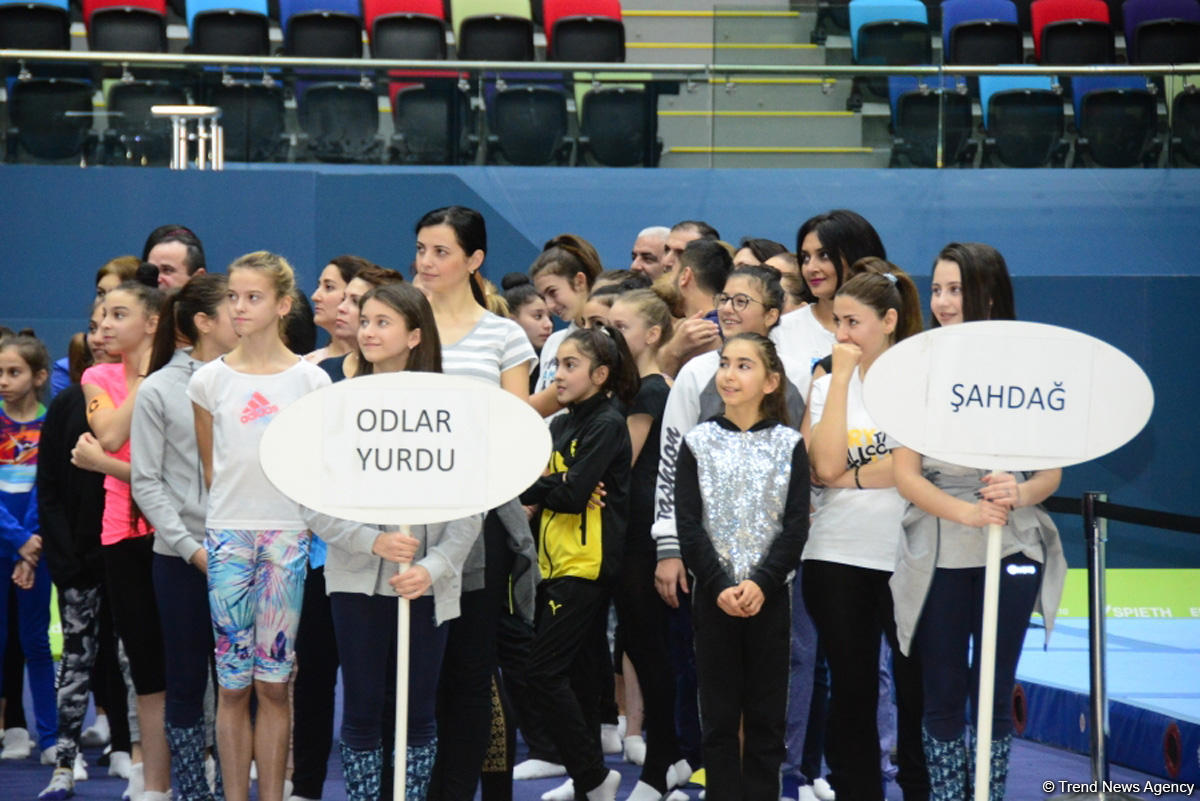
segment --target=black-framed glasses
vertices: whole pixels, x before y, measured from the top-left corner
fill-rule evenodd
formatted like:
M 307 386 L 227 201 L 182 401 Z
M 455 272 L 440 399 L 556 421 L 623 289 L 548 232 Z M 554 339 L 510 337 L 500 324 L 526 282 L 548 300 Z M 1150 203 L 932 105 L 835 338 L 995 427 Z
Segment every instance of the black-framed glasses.
M 760 304 L 765 307 L 765 303 L 743 293 L 732 295 L 724 293 L 720 293 L 714 296 L 714 308 L 719 309 L 727 303 L 731 303 L 735 311 L 742 312 L 748 307 L 751 302 Z

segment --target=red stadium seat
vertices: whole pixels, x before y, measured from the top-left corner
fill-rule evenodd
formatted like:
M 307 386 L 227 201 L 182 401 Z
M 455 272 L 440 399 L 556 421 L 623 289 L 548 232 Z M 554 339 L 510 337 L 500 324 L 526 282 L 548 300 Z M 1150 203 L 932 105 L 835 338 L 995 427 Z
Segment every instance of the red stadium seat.
M 363 0 L 362 5 L 364 20 L 373 58 L 391 58 L 435 59 L 446 57 L 446 27 L 443 0 Z
M 548 58 L 555 60 L 578 61 L 623 61 L 625 45 L 624 28 L 619 0 L 543 0 L 543 22 L 547 43 Z
M 1109 6 L 1102 0 L 1036 0 L 1031 7 L 1031 24 L 1036 58 L 1040 60 L 1042 56 L 1043 33 L 1047 25 L 1060 22 L 1079 20 L 1110 24 Z

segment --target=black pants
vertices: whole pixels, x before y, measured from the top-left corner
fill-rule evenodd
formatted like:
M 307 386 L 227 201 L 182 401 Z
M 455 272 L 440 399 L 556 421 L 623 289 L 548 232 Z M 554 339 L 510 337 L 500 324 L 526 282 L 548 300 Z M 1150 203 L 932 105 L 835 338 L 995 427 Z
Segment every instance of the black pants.
M 813 687 L 801 764 L 801 771 L 810 782 L 822 776 L 822 768 L 828 712 L 830 688 L 828 665 L 818 638 L 814 667 Z
M 310 566 L 305 584 L 300 621 L 296 641 L 297 672 L 295 677 L 293 711 L 293 778 L 294 794 L 307 799 L 320 799 L 326 776 L 333 735 L 335 692 L 339 659 L 329 596 L 326 591 L 323 567 L 314 568 Z
M 27 727 L 23 704 L 25 665 L 24 653 L 21 648 L 18 614 L 9 614 L 7 623 L 8 629 L 7 643 L 3 655 L 3 684 L 0 688 L 0 694 L 6 701 L 3 729 Z M 15 610 L 17 606 L 16 599 L 16 585 L 9 582 L 6 591 L 9 595 L 8 609 Z
M 624 651 L 632 663 L 642 692 L 647 743 L 646 757 L 640 779 L 662 793 L 667 791 L 665 780 L 667 768 L 680 758 L 675 728 L 675 681 L 666 644 L 668 607 L 656 591 L 654 584 L 654 571 L 657 564 L 656 552 L 650 551 L 628 551 L 624 559 L 621 581 L 615 600 Z
M 608 774 L 599 739 L 601 696 L 597 689 L 606 669 L 611 681 L 611 669 L 596 663 L 591 642 L 608 606 L 609 590 L 594 581 L 572 578 L 543 580 L 537 590 L 536 633 L 531 648 L 527 672 L 532 711 L 557 744 L 568 773 L 574 782 L 576 796 L 581 797 L 602 783 Z
M 162 629 L 166 675 L 165 723 L 175 727 L 188 728 L 204 723 L 204 695 L 214 667 L 214 642 L 205 575 L 195 567 L 177 556 L 153 555 L 153 582 L 160 615 L 166 624 Z
M 725 801 L 776 801 L 780 796 L 780 769 L 786 753 L 785 738 L 791 620 L 790 589 L 768 594 L 760 612 L 751 618 L 734 618 L 718 608 L 715 596 L 706 588 L 693 588 L 693 617 L 707 796 Z M 739 742 L 739 726 L 744 732 L 744 750 Z
M 702 739 L 698 703 L 697 670 L 693 637 L 692 602 L 691 594 L 678 593 L 679 607 L 669 608 L 667 613 L 668 627 L 667 643 L 672 671 L 675 677 L 675 722 L 678 746 L 683 756 L 694 770 L 703 765 Z
M 825 753 L 831 770 L 830 781 L 840 801 L 882 801 L 884 796 L 877 719 L 880 649 L 881 635 L 886 636 L 895 654 L 894 675 L 897 700 L 898 778 L 906 801 L 922 801 L 928 798 L 929 785 L 921 739 L 922 689 L 918 660 L 902 656 L 896 642 L 893 601 L 889 584 L 890 572 L 810 559 L 804 563 L 804 599 L 816 625 L 829 666 L 832 689 Z
M 512 722 L 520 731 L 527 748 L 528 758 L 555 763 L 562 763 L 558 748 L 553 738 L 540 724 L 540 718 L 531 711 L 532 694 L 526 674 L 530 650 L 534 639 L 535 628 L 515 614 L 503 613 L 500 619 L 498 638 L 498 659 L 502 677 L 502 684 Z
M 980 639 L 984 585 L 984 568 L 936 569 L 915 637 L 915 646 L 922 664 L 925 699 L 924 723 L 930 734 L 939 740 L 953 740 L 960 737 L 966 723 L 966 710 L 969 702 L 973 724 L 977 716 Z M 992 737 L 1003 737 L 1012 731 L 1011 700 L 1017 665 L 1031 614 L 1042 582 L 1042 565 L 1019 552 L 1001 561 Z
M 163 636 L 152 577 L 153 566 L 152 536 L 138 536 L 100 547 L 106 573 L 106 581 L 117 633 L 126 651 L 136 695 L 148 695 L 165 691 L 166 685 Z M 205 624 L 211 632 L 211 621 Z
M 385 710 L 394 708 L 397 609 L 398 601 L 395 597 L 336 592 L 329 598 L 345 684 L 345 704 L 341 734 L 342 740 L 354 750 L 369 750 L 380 746 L 384 739 L 382 730 Z M 446 640 L 447 627 L 434 625 L 433 596 L 424 596 L 411 602 L 410 617 L 407 742 L 411 746 L 426 745 L 437 736 L 436 705 L 438 678 Z
M 507 532 L 495 512 L 490 512 L 485 519 L 482 535 L 485 546 L 485 585 L 483 589 L 461 593 L 460 618 L 450 621 L 438 692 L 437 709 L 439 747 L 427 800 L 432 801 L 473 801 L 489 739 L 492 711 L 491 684 L 497 661 L 497 628 L 506 593 L 512 557 L 507 544 Z

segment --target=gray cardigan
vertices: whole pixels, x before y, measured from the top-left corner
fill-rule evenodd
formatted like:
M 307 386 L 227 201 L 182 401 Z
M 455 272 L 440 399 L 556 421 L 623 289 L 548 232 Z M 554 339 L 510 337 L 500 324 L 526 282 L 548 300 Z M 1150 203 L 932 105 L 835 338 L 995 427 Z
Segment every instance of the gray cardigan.
M 196 551 L 204 546 L 206 509 L 208 493 L 204 481 L 196 443 L 193 406 L 186 389 L 190 378 L 204 363 L 191 358 L 190 349 L 179 349 L 167 364 L 144 380 L 137 392 L 130 434 L 131 460 L 131 492 L 135 503 L 155 530 L 153 552 L 190 561 Z
M 327 593 L 342 592 L 397 597 L 396 593 L 387 581 L 398 572 L 398 564 L 379 558 L 372 551 L 375 540 L 382 531 L 396 527 L 361 523 L 328 516 L 302 506 L 302 514 L 313 533 L 321 537 L 328 546 L 324 571 Z M 435 607 L 435 621 L 439 624 L 459 616 L 463 566 L 480 530 L 483 515 L 479 514 L 444 523 L 413 526 L 410 533 L 421 542 L 414 564 L 425 568 L 431 576 Z
M 943 527 L 972 532 L 979 537 L 984 536 L 982 531 L 937 518 L 910 504 L 903 520 L 905 535 L 901 540 L 897 565 L 890 582 L 894 603 L 897 635 L 902 653 L 908 654 L 938 562 L 939 550 L 944 547 Z M 1067 566 L 1056 526 L 1041 506 L 1017 508 L 1010 513 L 1008 524 L 1002 528 L 1002 557 L 1019 551 L 1043 564 L 1042 584 L 1035 608 L 1044 618 L 1047 644 L 1052 631 L 1066 576 Z M 941 489 L 956 497 L 972 502 L 985 471 L 958 467 L 923 456 L 922 467 L 924 476 Z

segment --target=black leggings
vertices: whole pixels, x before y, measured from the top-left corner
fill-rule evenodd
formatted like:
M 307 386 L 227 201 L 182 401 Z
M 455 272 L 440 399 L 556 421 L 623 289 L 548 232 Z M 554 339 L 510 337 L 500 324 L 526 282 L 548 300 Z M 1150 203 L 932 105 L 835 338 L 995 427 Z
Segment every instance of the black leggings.
M 302 608 L 295 648 L 297 660 L 293 698 L 293 740 L 294 770 L 292 779 L 295 795 L 308 799 L 319 799 L 322 795 L 332 743 L 336 684 L 339 660 L 332 615 L 330 598 L 327 594 L 323 567 L 314 568 L 310 566 L 304 588 Z
M 507 532 L 495 512 L 488 512 L 482 534 L 485 546 L 485 587 L 481 589 L 462 593 L 460 618 L 448 622 L 448 635 L 438 691 L 437 710 L 439 747 L 427 799 L 431 801 L 471 801 L 475 796 L 489 739 L 492 714 L 492 679 L 497 663 L 497 635 L 501 610 L 504 603 L 512 559 L 507 543 Z
M 165 691 L 166 687 L 163 635 L 152 578 L 153 553 L 151 535 L 130 538 L 101 548 L 106 574 L 106 581 L 117 633 L 126 651 L 136 695 L 148 695 Z
M 666 793 L 665 779 L 667 769 L 680 758 L 674 718 L 676 688 L 667 647 L 668 607 L 656 591 L 653 580 L 658 557 L 653 550 L 627 552 L 615 601 L 624 650 L 632 662 L 643 697 L 647 752 L 640 779 L 662 793 Z
M 204 720 L 204 698 L 213 668 L 214 641 L 205 574 L 191 564 L 176 556 L 153 554 L 153 582 L 160 615 L 170 624 L 163 628 L 164 657 L 166 680 L 165 723 L 178 728 L 189 728 L 202 724 Z
M 398 602 L 395 597 L 336 592 L 329 597 L 345 689 L 345 706 L 340 738 L 353 750 L 370 750 L 380 747 L 384 739 L 383 722 L 394 705 L 396 631 Z M 448 628 L 435 625 L 433 596 L 424 596 L 411 602 L 410 615 L 407 742 L 409 746 L 427 745 L 437 736 L 436 707 L 438 679 Z
M 884 796 L 877 719 L 881 635 L 886 637 L 895 654 L 893 670 L 897 700 L 898 782 L 907 801 L 928 798 L 929 786 L 921 738 L 922 688 L 918 659 L 904 657 L 897 647 L 892 596 L 889 584 L 891 572 L 817 560 L 804 561 L 803 597 L 816 626 L 829 666 L 832 693 L 828 716 L 826 751 L 834 790 L 844 801 L 882 801 Z
M 914 642 L 922 664 L 924 691 L 924 724 L 930 735 L 940 740 L 954 740 L 960 737 L 966 724 L 966 711 L 969 701 L 973 724 L 977 717 L 975 709 L 978 692 L 979 650 L 984 584 L 984 567 L 958 569 L 937 568 L 922 611 Z M 1003 737 L 1012 731 L 1011 700 L 1017 665 L 1031 614 L 1042 582 L 1042 564 L 1018 552 L 1001 561 L 992 737 Z M 972 655 L 968 663 L 968 649 Z

